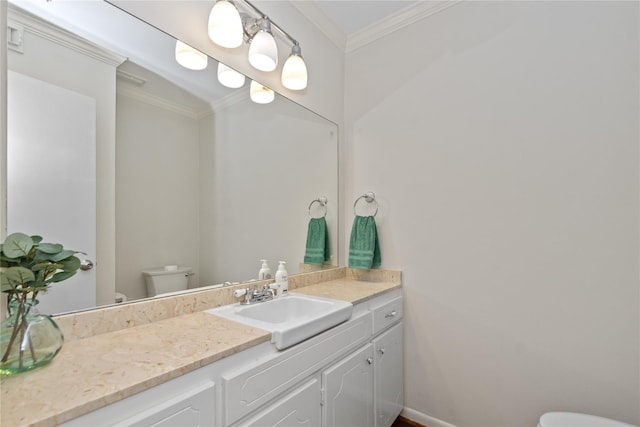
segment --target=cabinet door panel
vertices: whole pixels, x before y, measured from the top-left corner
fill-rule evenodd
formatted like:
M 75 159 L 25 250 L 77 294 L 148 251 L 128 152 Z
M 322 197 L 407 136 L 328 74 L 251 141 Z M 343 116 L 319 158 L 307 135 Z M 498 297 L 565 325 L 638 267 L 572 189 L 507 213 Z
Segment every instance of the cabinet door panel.
M 373 426 L 373 354 L 372 345 L 370 344 L 323 372 L 322 379 L 324 392 L 323 421 L 323 426 L 330 427 Z
M 300 426 L 313 427 L 320 425 L 320 382 L 316 379 L 312 379 L 257 415 L 244 422 L 240 422 L 238 426 L 265 427 L 296 427 Z
M 158 405 L 142 411 L 137 415 L 114 425 L 116 427 L 133 426 L 172 427 L 201 427 L 213 425 L 214 415 L 213 411 L 215 399 L 214 388 L 214 384 L 199 386 L 194 388 L 192 391 L 178 395 Z
M 402 322 L 373 340 L 375 373 L 374 377 L 376 427 L 389 427 L 402 410 L 403 406 L 403 331 Z
M 212 368 L 205 367 L 179 377 L 74 419 L 61 425 L 65 427 L 109 426 L 118 427 L 132 426 L 183 427 L 196 427 L 213 426 L 215 422 L 215 404 L 216 396 Z

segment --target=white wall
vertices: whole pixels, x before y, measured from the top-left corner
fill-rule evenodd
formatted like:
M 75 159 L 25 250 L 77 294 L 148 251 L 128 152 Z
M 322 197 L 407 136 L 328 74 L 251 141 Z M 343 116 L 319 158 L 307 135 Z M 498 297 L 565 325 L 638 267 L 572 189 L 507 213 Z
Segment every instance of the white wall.
M 346 65 L 346 116 L 348 145 L 346 199 L 354 199 L 365 190 L 375 190 L 381 204 L 378 220 L 383 267 L 402 269 L 406 304 L 405 343 L 405 404 L 426 422 L 431 417 L 460 426 L 533 426 L 541 413 L 552 410 L 587 412 L 640 424 L 639 265 L 639 11 L 637 2 L 463 2 L 349 54 Z M 350 205 L 343 205 L 345 217 L 351 218 Z
M 199 172 L 198 167 L 200 134 L 198 119 L 119 94 L 117 98 L 116 215 L 116 277 L 117 291 L 125 294 L 129 299 L 144 298 L 147 294 L 142 271 L 172 264 L 191 266 L 195 275 L 190 281 L 198 284 L 199 258 L 199 247 L 194 242 L 199 242 Z

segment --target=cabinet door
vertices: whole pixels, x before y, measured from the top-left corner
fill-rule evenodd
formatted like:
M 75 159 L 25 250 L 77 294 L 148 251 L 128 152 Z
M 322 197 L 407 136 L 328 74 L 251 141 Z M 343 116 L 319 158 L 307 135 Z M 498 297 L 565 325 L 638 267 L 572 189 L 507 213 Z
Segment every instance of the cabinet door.
M 312 379 L 283 398 L 248 420 L 238 424 L 238 426 L 269 427 L 294 427 L 299 426 L 312 427 L 320 425 L 320 384 L 318 379 Z
M 324 371 L 322 375 L 323 391 L 323 413 L 322 426 L 329 427 L 373 426 L 373 345 L 368 345 Z
M 389 427 L 400 413 L 403 407 L 403 331 L 402 322 L 373 340 L 374 352 L 374 362 L 375 372 L 374 376 L 375 410 L 376 418 L 375 427 Z

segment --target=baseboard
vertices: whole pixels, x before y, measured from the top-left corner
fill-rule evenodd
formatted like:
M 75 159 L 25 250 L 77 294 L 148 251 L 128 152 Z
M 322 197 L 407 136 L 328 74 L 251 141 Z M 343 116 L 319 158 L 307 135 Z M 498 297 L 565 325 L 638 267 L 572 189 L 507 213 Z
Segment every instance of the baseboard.
M 423 425 L 427 427 L 457 427 L 446 422 L 412 409 L 404 407 L 400 415 L 405 418 Z

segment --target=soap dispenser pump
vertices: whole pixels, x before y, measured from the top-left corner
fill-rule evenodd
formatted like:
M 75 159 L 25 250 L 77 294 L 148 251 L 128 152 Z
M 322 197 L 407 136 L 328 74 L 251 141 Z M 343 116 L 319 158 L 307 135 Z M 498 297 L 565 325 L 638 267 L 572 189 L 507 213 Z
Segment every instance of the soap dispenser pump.
M 276 285 L 278 286 L 279 292 L 281 296 L 286 296 L 288 293 L 288 274 L 285 267 L 286 263 L 285 261 L 279 261 L 279 265 L 275 275 Z
M 262 264 L 258 275 L 258 280 L 267 280 L 271 279 L 271 271 L 267 263 L 267 260 L 261 260 Z

